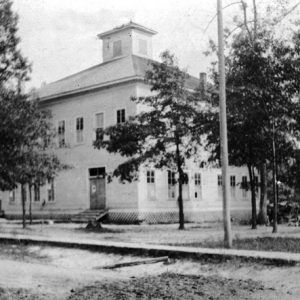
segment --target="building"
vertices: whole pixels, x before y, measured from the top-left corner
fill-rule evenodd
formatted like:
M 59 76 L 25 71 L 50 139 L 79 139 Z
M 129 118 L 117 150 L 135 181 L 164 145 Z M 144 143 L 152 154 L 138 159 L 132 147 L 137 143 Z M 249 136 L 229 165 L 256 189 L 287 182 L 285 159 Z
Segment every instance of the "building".
M 150 169 L 141 169 L 139 181 L 124 184 L 115 179 L 109 184 L 105 175 L 112 171 L 124 159 L 117 155 L 112 155 L 103 150 L 94 149 L 92 145 L 97 128 L 124 122 L 128 116 L 138 113 L 141 108 L 129 99 L 133 96 L 145 96 L 150 93 L 149 87 L 144 81 L 144 75 L 152 58 L 152 37 L 156 32 L 135 23 L 131 22 L 98 35 L 103 42 L 103 63 L 44 86 L 38 92 L 41 108 L 51 110 L 54 124 L 58 133 L 56 153 L 61 161 L 71 166 L 69 170 L 63 171 L 52 181 L 41 187 L 35 189 L 32 209 L 34 217 L 64 218 L 89 210 L 97 212 L 107 209 L 109 219 L 114 222 L 170 222 L 178 220 L 177 185 L 173 185 L 175 174 L 168 170 L 162 171 Z M 195 221 L 220 219 L 222 215 L 221 170 L 216 168 L 201 169 L 193 163 L 186 169 L 189 179 L 183 188 L 185 217 L 187 221 Z M 247 169 L 232 167 L 230 171 L 231 199 L 232 214 L 241 216 L 250 213 L 250 192 L 240 188 L 240 183 L 247 180 Z M 9 216 L 21 215 L 21 189 L 2 194 L 4 212 Z M 200 84 L 197 78 L 191 77 L 186 84 L 190 89 Z

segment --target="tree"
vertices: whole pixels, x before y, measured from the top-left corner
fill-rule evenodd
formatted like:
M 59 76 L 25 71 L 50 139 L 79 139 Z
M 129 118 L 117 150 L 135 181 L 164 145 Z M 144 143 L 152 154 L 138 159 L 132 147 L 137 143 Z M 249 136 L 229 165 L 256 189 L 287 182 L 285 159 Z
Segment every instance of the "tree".
M 184 217 L 182 193 L 182 186 L 186 179 L 186 175 L 183 170 L 187 159 L 191 158 L 194 154 L 199 153 L 199 145 L 201 142 L 201 127 L 196 125 L 194 121 L 199 112 L 199 92 L 187 90 L 185 84 L 189 77 L 187 73 L 180 70 L 176 65 L 175 58 L 167 51 L 161 54 L 162 63 L 152 62 L 152 68 L 146 72 L 145 79 L 151 88 L 152 95 L 144 97 L 132 98 L 134 102 L 145 107 L 145 110 L 135 116 L 130 117 L 125 123 L 115 125 L 98 131 L 97 139 L 94 143 L 94 147 L 99 149 L 103 148 L 112 153 L 118 153 L 127 159 L 114 170 L 113 175 L 118 177 L 122 180 L 132 181 L 135 177 L 141 165 L 149 165 L 159 169 L 165 168 L 173 170 L 178 174 L 178 181 L 179 229 L 184 229 Z
M 50 115 L 48 111 L 40 111 L 38 101 L 28 101 L 27 96 L 23 96 L 16 92 L 11 91 L 1 94 L 0 103 L 1 106 L 0 115 L 1 124 L 0 129 L 0 137 L 1 141 L 0 150 L 1 154 L 0 159 L 0 190 L 11 190 L 15 188 L 20 184 L 22 193 L 23 227 L 25 227 L 25 195 L 26 197 L 25 189 L 27 185 L 29 188 L 29 194 L 31 197 L 31 188 L 34 183 L 44 183 L 46 179 L 52 178 L 56 175 L 58 171 L 65 167 L 51 151 L 55 134 L 50 121 Z
M 229 159 L 235 165 L 247 165 L 249 173 L 251 193 L 252 213 L 252 228 L 256 229 L 256 184 L 254 178 L 255 170 L 267 162 L 276 163 L 273 153 L 275 144 L 276 151 L 283 159 L 288 160 L 293 155 L 296 141 L 299 133 L 298 116 L 300 110 L 298 93 L 299 89 L 299 33 L 294 34 L 293 43 L 275 37 L 272 32 L 257 28 L 255 40 L 247 32 L 243 31 L 235 37 L 232 43 L 226 60 L 227 70 L 227 92 Z M 208 133 L 209 144 L 218 145 L 218 132 L 213 125 Z M 206 119 L 215 122 L 218 117 L 214 111 Z M 216 159 L 220 148 L 216 146 L 212 158 Z M 214 76 L 216 85 L 218 85 L 217 77 Z
M 10 190 L 15 189 L 19 183 L 21 187 L 23 219 L 23 228 L 26 224 L 25 215 L 25 200 L 26 196 L 25 189 L 26 185 L 31 185 L 33 181 L 39 179 L 55 175 L 62 166 L 55 155 L 50 151 L 51 141 L 54 137 L 54 133 L 50 121 L 50 113 L 40 110 L 38 102 L 30 99 L 24 92 L 22 86 L 25 81 L 29 79 L 30 66 L 26 58 L 23 57 L 18 46 L 20 40 L 17 36 L 17 27 L 18 17 L 12 10 L 12 2 L 8 0 L 0 0 L 0 111 L 0 190 Z M 31 196 L 31 189 L 29 189 Z
M 29 80 L 30 65 L 27 60 L 27 59 L 23 57 L 19 48 L 18 47 L 20 39 L 17 35 L 17 29 L 18 18 L 17 14 L 12 11 L 12 2 L 9 0 L 0 0 L 0 88 L 19 89 L 20 91 L 23 82 Z

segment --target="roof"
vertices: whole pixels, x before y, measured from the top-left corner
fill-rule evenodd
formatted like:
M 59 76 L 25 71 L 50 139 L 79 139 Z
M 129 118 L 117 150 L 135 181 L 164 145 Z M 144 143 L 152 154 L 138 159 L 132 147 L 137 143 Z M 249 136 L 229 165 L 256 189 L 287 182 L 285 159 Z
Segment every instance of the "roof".
M 138 24 L 131 21 L 130 22 L 114 28 L 110 30 L 97 35 L 100 39 L 101 39 L 108 35 L 122 31 L 126 29 L 136 29 L 153 35 L 157 33 L 157 32 L 151 29 L 145 27 L 139 24 Z
M 41 101 L 59 98 L 65 96 L 73 95 L 78 93 L 85 92 L 115 84 L 125 82 L 132 80 L 139 80 L 143 81 L 145 76 L 145 72 L 149 69 L 152 61 L 148 59 L 133 55 L 122 57 L 102 63 L 87 69 L 44 86 L 37 91 L 37 95 Z M 199 79 L 191 76 L 186 80 L 186 88 L 193 89 L 199 85 Z

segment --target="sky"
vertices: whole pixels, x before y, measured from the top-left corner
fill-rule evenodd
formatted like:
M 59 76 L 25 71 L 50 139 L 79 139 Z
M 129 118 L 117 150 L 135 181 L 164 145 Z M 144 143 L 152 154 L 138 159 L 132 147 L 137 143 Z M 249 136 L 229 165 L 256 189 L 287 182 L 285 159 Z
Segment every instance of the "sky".
M 70 75 L 102 62 L 101 41 L 97 38 L 97 34 L 128 22 L 131 20 L 159 32 L 153 38 L 153 57 L 158 60 L 161 52 L 168 49 L 177 56 L 180 67 L 186 68 L 190 74 L 198 77 L 200 72 L 207 72 L 210 61 L 203 53 L 208 47 L 208 42 L 210 38 L 217 40 L 216 0 L 111 0 L 107 1 L 101 0 L 14 0 L 13 8 L 19 14 L 19 35 L 21 39 L 20 45 L 22 52 L 32 64 L 31 80 L 27 85 L 27 89 L 34 87 L 39 88 L 43 82 L 48 83 Z M 238 12 L 237 8 L 224 9 L 224 26 L 232 23 L 233 9 Z M 234 2 L 231 0 L 223 0 L 223 5 Z

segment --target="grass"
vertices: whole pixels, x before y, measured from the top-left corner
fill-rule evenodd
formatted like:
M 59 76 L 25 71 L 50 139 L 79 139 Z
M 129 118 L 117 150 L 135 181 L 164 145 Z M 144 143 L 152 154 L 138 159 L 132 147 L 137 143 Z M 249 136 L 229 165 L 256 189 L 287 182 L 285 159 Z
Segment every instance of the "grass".
M 274 237 L 256 237 L 258 238 L 237 239 L 233 240 L 233 248 L 236 249 L 250 250 L 267 251 L 274 251 L 285 252 L 300 253 L 300 239 L 294 238 Z M 208 240 L 208 241 L 188 243 L 175 243 L 177 244 L 172 243 L 172 245 L 181 246 L 199 247 L 212 248 L 223 248 L 224 246 L 222 241 L 214 241 Z

